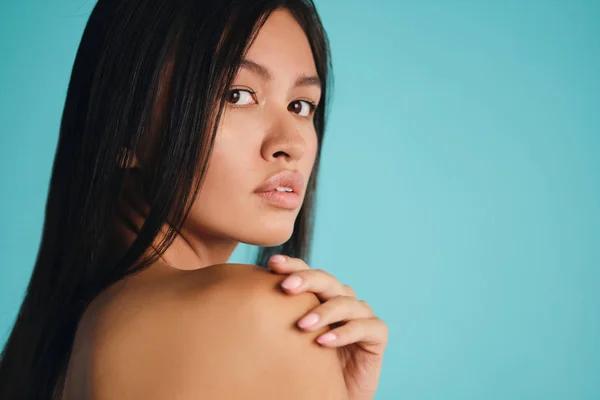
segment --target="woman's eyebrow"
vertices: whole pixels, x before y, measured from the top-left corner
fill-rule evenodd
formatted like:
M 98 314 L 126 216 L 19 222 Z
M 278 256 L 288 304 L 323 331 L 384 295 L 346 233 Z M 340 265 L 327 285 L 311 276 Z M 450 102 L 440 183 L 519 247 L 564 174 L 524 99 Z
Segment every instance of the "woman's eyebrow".
M 251 60 L 247 59 L 242 59 L 240 66 L 241 68 L 245 68 L 261 76 L 264 80 L 268 81 L 272 79 L 272 75 L 267 68 Z M 302 86 L 315 86 L 321 89 L 321 82 L 319 76 L 315 76 L 299 75 L 294 85 L 295 87 Z

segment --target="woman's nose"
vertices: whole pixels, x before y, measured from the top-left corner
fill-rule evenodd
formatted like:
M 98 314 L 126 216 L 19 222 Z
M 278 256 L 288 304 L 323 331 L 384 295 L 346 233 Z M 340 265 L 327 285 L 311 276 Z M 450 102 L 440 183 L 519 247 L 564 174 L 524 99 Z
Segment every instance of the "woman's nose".
M 275 161 L 281 158 L 288 162 L 298 162 L 304 155 L 306 146 L 306 142 L 302 134 L 298 129 L 292 116 L 288 115 L 281 118 L 269 128 L 263 143 L 262 150 L 263 158 L 269 161 Z

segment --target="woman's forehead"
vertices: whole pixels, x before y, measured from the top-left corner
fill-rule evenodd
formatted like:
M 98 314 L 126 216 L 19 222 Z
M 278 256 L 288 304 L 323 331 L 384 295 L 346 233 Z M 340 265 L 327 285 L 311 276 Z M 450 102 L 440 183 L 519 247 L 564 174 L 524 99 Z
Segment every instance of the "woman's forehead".
M 310 44 L 304 31 L 291 13 L 285 9 L 278 9 L 271 14 L 257 34 L 255 39 L 249 48 L 245 58 L 276 72 L 285 71 L 290 71 L 296 74 L 307 75 L 316 75 L 316 68 Z

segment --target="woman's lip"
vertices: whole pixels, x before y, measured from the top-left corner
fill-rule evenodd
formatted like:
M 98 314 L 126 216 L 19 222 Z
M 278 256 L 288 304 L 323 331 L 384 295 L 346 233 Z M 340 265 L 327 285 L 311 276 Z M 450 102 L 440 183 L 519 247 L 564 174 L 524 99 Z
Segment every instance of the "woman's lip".
M 265 181 L 254 191 L 259 192 L 270 192 L 275 190 L 279 187 L 291 188 L 293 192 L 298 194 L 302 193 L 303 185 L 304 185 L 303 178 L 300 172 L 295 170 L 283 170 L 273 175 Z
M 300 204 L 300 197 L 297 193 L 291 192 L 269 191 L 264 192 L 256 192 L 264 201 L 274 206 L 281 208 L 292 210 L 297 208 Z

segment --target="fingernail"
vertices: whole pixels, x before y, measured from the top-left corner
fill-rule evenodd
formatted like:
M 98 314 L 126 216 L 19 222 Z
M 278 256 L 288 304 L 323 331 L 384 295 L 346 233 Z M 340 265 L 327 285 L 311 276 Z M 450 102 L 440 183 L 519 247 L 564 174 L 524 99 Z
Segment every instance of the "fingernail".
M 333 341 L 336 339 L 336 335 L 334 333 L 330 332 L 327 333 L 319 337 L 317 340 L 320 343 L 328 343 Z
M 282 263 L 286 261 L 285 257 L 281 255 L 275 255 L 270 258 L 271 263 L 272 262 L 277 263 Z
M 315 313 L 311 313 L 301 319 L 298 323 L 298 324 L 301 328 L 305 328 L 315 324 L 319 319 L 319 315 Z
M 287 289 L 293 289 L 297 288 L 301 285 L 302 281 L 302 279 L 298 276 L 291 276 L 287 278 L 282 282 L 282 286 Z

